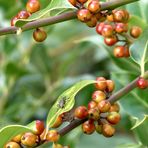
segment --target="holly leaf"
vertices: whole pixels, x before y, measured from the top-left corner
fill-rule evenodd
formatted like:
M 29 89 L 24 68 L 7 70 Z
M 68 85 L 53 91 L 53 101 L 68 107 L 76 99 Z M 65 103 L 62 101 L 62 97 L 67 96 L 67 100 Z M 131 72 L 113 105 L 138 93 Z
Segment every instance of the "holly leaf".
M 138 40 L 134 42 L 130 48 L 130 51 L 132 59 L 140 66 L 142 75 L 144 74 L 146 68 L 147 69 L 148 67 L 145 67 L 145 66 L 148 61 L 148 37 L 147 39 L 148 35 L 148 27 L 146 27 L 144 31 L 143 29 L 143 34 L 141 36 Z
M 0 132 L 0 140 L 1 138 L 0 143 L 0 147 L 3 148 L 5 144 L 11 140 L 12 138 L 21 133 L 30 132 L 28 131 L 32 132 L 32 131 L 29 127 L 20 125 L 10 125 L 8 126 L 7 126 L 1 129 Z
M 60 13 L 73 9 L 74 9 L 76 8 L 72 6 L 68 1 L 69 0 L 51 0 L 51 1 L 47 7 L 39 11 L 38 11 L 30 16 L 28 19 L 19 19 L 16 21 L 15 26 L 20 27 L 26 24 L 27 22 L 31 22 L 39 19 L 48 17 L 53 16 L 59 15 Z
M 75 85 L 68 89 L 60 95 L 55 103 L 50 110 L 47 117 L 47 127 L 52 127 L 52 126 L 55 122 L 56 118 L 61 114 L 65 112 L 70 111 L 73 107 L 75 103 L 75 97 L 80 90 L 86 86 L 92 84 L 96 82 L 97 81 L 91 80 L 86 80 L 79 82 L 75 84 Z

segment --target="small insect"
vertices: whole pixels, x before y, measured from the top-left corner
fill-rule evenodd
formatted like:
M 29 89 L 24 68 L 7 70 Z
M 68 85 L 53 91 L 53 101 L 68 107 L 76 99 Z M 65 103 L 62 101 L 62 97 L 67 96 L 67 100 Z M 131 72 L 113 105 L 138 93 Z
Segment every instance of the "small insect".
M 60 108 L 64 108 L 66 101 L 66 97 L 61 98 L 58 102 L 57 107 Z

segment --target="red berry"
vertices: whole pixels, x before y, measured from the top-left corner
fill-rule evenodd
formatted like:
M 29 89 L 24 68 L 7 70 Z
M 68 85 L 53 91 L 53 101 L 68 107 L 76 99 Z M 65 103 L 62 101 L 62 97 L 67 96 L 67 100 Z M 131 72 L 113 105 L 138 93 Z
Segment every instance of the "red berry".
M 50 142 L 57 142 L 58 141 L 60 137 L 59 133 L 55 130 L 52 130 L 48 131 L 48 132 L 46 136 L 46 140 Z
M 40 120 L 36 120 L 35 134 L 36 134 L 40 135 L 44 130 L 45 129 L 44 124 L 44 122 Z
M 124 46 L 124 57 L 128 57 L 126 58 L 130 57 L 130 53 L 129 48 L 130 47 Z
M 43 42 L 47 37 L 47 36 L 46 32 L 42 29 L 38 29 L 40 28 L 36 29 L 33 33 L 33 37 L 35 41 L 39 42 Z
M 88 1 L 86 0 L 76 0 L 82 4 Z
M 103 124 L 102 131 L 103 135 L 106 137 L 112 137 L 114 135 L 115 131 L 115 130 L 111 125 L 107 124 Z
M 107 81 L 107 90 L 108 92 L 112 92 L 113 91 L 115 87 L 115 83 L 111 80 L 107 80 L 106 83 Z
M 92 95 L 93 102 L 94 100 L 97 104 L 98 103 L 101 101 L 106 99 L 106 94 L 104 92 L 100 91 L 95 91 Z
M 106 100 L 102 100 L 102 101 L 98 103 L 98 108 L 101 113 L 104 113 L 109 111 L 111 106 L 110 102 Z
M 116 23 L 115 27 L 115 31 L 118 33 L 123 33 L 128 31 L 128 25 L 124 23 Z
M 110 112 L 107 117 L 107 121 L 112 124 L 116 124 L 120 121 L 121 117 L 119 113 L 115 112 Z
M 118 39 L 116 36 L 111 36 L 113 37 L 105 37 L 104 40 L 105 44 L 109 46 L 112 46 L 117 43 Z
M 102 35 L 102 30 L 105 24 L 106 23 L 103 22 L 99 23 L 96 27 L 96 32 L 101 35 Z
M 67 0 L 74 6 L 76 6 L 77 2 L 76 0 Z
M 93 13 L 98 13 L 100 11 L 101 7 L 99 1 L 93 0 L 91 0 L 88 5 L 88 10 Z
M 80 106 L 76 108 L 74 114 L 75 117 L 80 119 L 84 119 L 87 118 L 88 114 L 87 108 L 84 106 Z
M 12 18 L 11 21 L 11 26 L 14 26 L 16 21 L 17 19 L 18 21 L 18 16 L 16 16 Z
M 137 87 L 141 88 L 139 89 L 144 89 L 148 88 L 148 80 L 144 79 L 145 78 L 140 77 L 137 82 Z
M 97 107 L 97 103 L 94 101 L 90 101 L 88 104 L 88 110 L 92 109 Z
M 89 120 L 85 122 L 82 124 L 82 129 L 84 133 L 89 135 L 93 133 L 95 130 L 95 126 L 93 121 L 91 120 Z
M 130 31 L 130 35 L 134 38 L 138 38 L 141 34 L 142 33 L 142 29 L 141 28 L 137 26 L 133 26 Z
M 27 5 L 26 3 L 26 8 L 28 12 L 33 13 L 34 13 L 40 10 L 40 2 L 37 0 L 28 0 Z
M 124 46 L 117 46 L 115 47 L 113 53 L 114 51 L 114 56 L 118 58 L 120 58 L 124 57 L 125 53 L 124 55 L 125 51 L 124 53 Z
M 88 11 L 90 10 L 84 9 L 80 9 L 79 11 L 78 9 L 77 15 L 78 19 L 83 22 L 86 22 L 91 20 L 92 14 Z
M 99 90 L 104 91 L 105 90 L 107 86 L 106 79 L 103 77 L 98 77 L 97 76 L 96 81 L 95 87 Z
M 105 37 L 109 37 L 113 36 L 114 30 L 113 26 L 111 25 L 104 25 L 102 31 L 102 35 Z
M 23 10 L 19 12 L 17 16 L 18 16 L 19 19 L 27 19 L 31 14 L 28 12 L 24 10 Z

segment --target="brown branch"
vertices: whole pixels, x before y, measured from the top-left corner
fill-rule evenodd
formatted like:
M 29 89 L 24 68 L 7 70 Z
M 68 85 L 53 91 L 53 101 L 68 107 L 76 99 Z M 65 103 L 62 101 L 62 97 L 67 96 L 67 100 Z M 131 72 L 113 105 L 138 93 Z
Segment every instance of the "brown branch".
M 26 24 L 22 27 L 22 31 L 25 31 L 40 27 L 46 26 L 54 24 L 61 22 L 67 21 L 73 19 L 77 18 L 76 17 L 76 11 L 72 11 L 74 12 L 68 12 L 61 14 L 57 16 L 49 17 L 41 19 L 35 20 L 37 21 L 30 22 Z M 101 6 L 101 10 L 111 10 L 120 6 L 131 3 L 132 3 L 140 0 L 110 0 L 112 1 L 102 3 Z M 8 34 L 15 34 L 19 28 L 12 26 L 14 27 L 9 27 L 1 29 L 0 30 L 0 36 Z

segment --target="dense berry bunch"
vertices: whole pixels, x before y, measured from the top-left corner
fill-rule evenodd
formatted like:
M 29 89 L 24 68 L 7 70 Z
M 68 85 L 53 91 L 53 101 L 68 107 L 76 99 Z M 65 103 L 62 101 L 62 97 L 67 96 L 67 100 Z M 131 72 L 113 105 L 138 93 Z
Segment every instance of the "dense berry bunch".
M 18 12 L 18 14 L 11 19 L 11 26 L 14 26 L 17 20 L 20 19 L 26 19 L 31 16 L 31 14 L 36 12 L 39 11 L 41 6 L 40 7 L 40 3 L 39 0 L 28 0 L 27 4 L 26 5 L 26 10 L 21 10 L 23 11 Z M 46 32 L 42 29 L 37 28 L 33 33 L 33 37 L 35 41 L 40 42 L 44 41 L 47 37 L 47 36 Z
M 117 124 L 120 121 L 119 106 L 117 103 L 115 103 L 111 105 L 108 99 L 114 89 L 115 86 L 113 81 L 111 80 L 107 80 L 103 77 L 99 77 L 96 79 L 96 83 L 95 86 L 97 90 L 92 94 L 92 100 L 88 103 L 88 107 L 82 106 L 77 107 L 74 112 L 75 118 L 82 119 L 88 119 L 87 121 L 82 124 L 82 129 L 85 134 L 91 134 L 95 131 L 100 134 L 102 134 L 106 137 L 110 137 L 114 135 L 115 131 L 113 125 Z
M 113 52 L 115 57 L 120 58 L 124 57 L 128 57 L 130 56 L 129 47 L 132 43 L 134 39 L 139 37 L 141 35 L 142 31 L 142 30 L 140 27 L 136 26 L 129 28 L 128 23 L 130 16 L 127 10 L 114 10 L 111 12 L 107 10 L 101 10 L 101 5 L 99 0 L 69 0 L 69 1 L 71 4 L 79 9 L 77 12 L 77 16 L 80 21 L 86 23 L 87 26 L 92 27 L 96 27 L 96 32 L 104 37 L 104 43 L 108 46 L 112 46 L 116 44 L 117 44 L 115 47 Z

